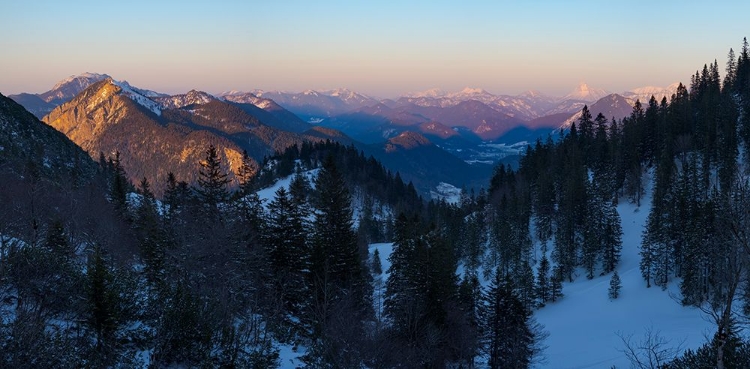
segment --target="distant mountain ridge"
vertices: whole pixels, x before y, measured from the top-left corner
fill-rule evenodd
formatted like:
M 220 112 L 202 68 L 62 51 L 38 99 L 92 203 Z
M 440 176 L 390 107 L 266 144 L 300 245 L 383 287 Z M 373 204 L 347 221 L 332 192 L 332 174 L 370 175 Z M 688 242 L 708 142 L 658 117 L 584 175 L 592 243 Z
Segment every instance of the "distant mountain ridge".
M 111 77 L 106 74 L 91 73 L 87 72 L 79 75 L 73 75 L 60 81 L 53 86 L 51 90 L 39 94 L 25 93 L 7 96 L 22 105 L 29 111 L 40 119 L 62 103 L 69 101 L 90 85 L 97 82 Z

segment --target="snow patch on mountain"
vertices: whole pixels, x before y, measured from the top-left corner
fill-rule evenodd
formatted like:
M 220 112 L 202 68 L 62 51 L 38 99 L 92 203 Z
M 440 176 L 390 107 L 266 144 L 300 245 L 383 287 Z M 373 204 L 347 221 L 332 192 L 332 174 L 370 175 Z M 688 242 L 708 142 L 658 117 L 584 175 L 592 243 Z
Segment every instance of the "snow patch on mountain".
M 112 80 L 112 83 L 116 85 L 121 88 L 123 94 L 138 104 L 148 109 L 160 117 L 162 112 L 159 104 L 148 97 L 143 95 L 140 89 L 134 88 L 126 81 L 118 81 Z
M 165 97 L 170 95 L 160 93 L 150 90 L 138 88 L 131 85 L 126 81 L 120 81 L 119 83 L 124 86 L 125 86 L 131 90 L 136 92 L 144 96 L 149 98 L 158 97 Z
M 242 103 L 251 104 L 261 109 L 266 110 L 273 108 L 278 106 L 273 100 L 265 98 L 260 97 L 250 92 L 244 92 L 233 90 L 231 91 L 222 93 L 218 95 L 218 97 L 232 102 L 238 103 Z
M 159 102 L 163 108 L 179 109 L 189 105 L 200 105 L 205 104 L 213 100 L 218 98 L 212 95 L 202 91 L 191 90 L 187 93 L 165 97 L 157 98 L 157 102 Z
M 461 199 L 462 190 L 448 183 L 440 182 L 435 189 L 430 191 L 431 198 L 438 201 L 442 200 L 450 204 L 460 205 Z

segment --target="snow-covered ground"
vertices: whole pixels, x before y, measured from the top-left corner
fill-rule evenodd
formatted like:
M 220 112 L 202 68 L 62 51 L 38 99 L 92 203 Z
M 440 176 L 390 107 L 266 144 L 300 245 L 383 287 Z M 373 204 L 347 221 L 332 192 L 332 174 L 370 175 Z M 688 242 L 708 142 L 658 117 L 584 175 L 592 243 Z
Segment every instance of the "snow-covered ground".
M 642 341 L 647 330 L 657 333 L 663 338 L 669 341 L 668 346 L 680 346 L 684 349 L 700 347 L 714 332 L 713 327 L 699 309 L 681 306 L 677 300 L 679 295 L 678 281 L 672 281 L 667 292 L 658 287 L 647 288 L 639 269 L 641 236 L 650 208 L 650 198 L 645 198 L 640 208 L 628 203 L 622 204 L 617 208 L 622 220 L 623 238 L 622 259 L 617 268 L 622 284 L 620 298 L 611 301 L 607 296 L 611 274 L 587 280 L 583 271 L 574 283 L 564 283 L 564 299 L 536 311 L 535 317 L 549 333 L 546 345 L 545 355 L 547 362 L 539 367 L 564 369 L 601 368 L 629 368 L 630 364 L 623 352 L 625 346 L 620 337 L 632 336 L 633 344 Z
M 622 259 L 617 268 L 622 284 L 620 297 L 615 300 L 608 299 L 608 291 L 611 274 L 587 280 L 582 270 L 574 283 L 564 283 L 564 298 L 536 311 L 534 316 L 550 335 L 543 344 L 548 347 L 544 352 L 545 362 L 536 367 L 541 368 L 570 369 L 597 368 L 629 368 L 630 364 L 623 352 L 625 346 L 620 337 L 630 338 L 633 344 L 640 342 L 649 330 L 668 341 L 667 346 L 695 349 L 704 343 L 714 332 L 713 326 L 699 309 L 681 306 L 677 300 L 679 295 L 678 281 L 672 281 L 669 289 L 665 291 L 658 287 L 647 288 L 639 269 L 641 236 L 650 208 L 650 198 L 645 198 L 640 209 L 631 203 L 623 203 L 618 207 L 623 229 L 623 242 Z M 369 250 L 371 255 L 378 248 L 384 273 L 378 279 L 384 284 L 388 276 L 386 272 L 390 266 L 388 258 L 394 248 L 392 243 L 371 244 Z M 463 267 L 459 266 L 458 274 L 462 273 Z M 488 281 L 483 280 L 481 285 L 486 286 Z
M 279 350 L 279 362 L 280 364 L 279 369 L 291 369 L 302 368 L 306 365 L 299 359 L 306 354 L 306 348 L 301 346 L 292 345 L 286 344 L 276 346 Z

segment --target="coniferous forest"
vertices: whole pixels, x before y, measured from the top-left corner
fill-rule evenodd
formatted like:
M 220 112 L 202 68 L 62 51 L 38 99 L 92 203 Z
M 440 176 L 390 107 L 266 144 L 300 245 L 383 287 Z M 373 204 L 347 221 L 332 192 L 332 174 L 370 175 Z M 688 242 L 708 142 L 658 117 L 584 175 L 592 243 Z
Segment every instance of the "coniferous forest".
M 214 146 L 206 147 L 195 184 L 169 174 L 163 197 L 156 198 L 147 179 L 131 184 L 118 156 L 100 155 L 99 163 L 76 157 L 76 165 L 47 166 L 41 153 L 0 157 L 0 221 L 0 367 L 184 367 L 273 368 L 280 366 L 279 343 L 301 351 L 309 368 L 528 368 L 543 360 L 545 331 L 533 318 L 533 312 L 566 297 L 563 284 L 608 275 L 610 300 L 620 294 L 619 264 L 623 233 L 617 205 L 627 201 L 639 205 L 650 190 L 652 205 L 642 237 L 640 269 L 644 284 L 655 289 L 678 283 L 680 304 L 702 308 L 716 328 L 704 345 L 660 366 L 668 368 L 750 368 L 750 344 L 739 334 L 750 315 L 750 123 L 750 51 L 746 40 L 737 54 L 730 49 L 726 66 L 707 63 L 669 98 L 636 103 L 630 116 L 620 119 L 592 114 L 586 106 L 576 123 L 528 146 L 517 167 L 499 164 L 486 188 L 466 191 L 458 204 L 424 200 L 412 185 L 354 147 L 328 141 L 296 145 L 265 159 L 258 171 L 247 155 L 236 183 L 228 178 L 227 167 Z M 12 119 L 30 119 L 13 102 L 2 102 L 3 112 Z M 392 252 L 386 261 L 370 244 L 392 242 Z M 288 180 L 265 200 L 258 191 Z

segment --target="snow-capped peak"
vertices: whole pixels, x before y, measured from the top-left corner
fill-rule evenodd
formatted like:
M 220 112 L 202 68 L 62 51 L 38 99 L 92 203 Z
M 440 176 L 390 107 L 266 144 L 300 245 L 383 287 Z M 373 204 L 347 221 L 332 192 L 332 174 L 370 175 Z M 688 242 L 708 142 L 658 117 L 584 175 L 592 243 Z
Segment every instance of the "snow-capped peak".
M 427 90 L 418 92 L 408 93 L 404 95 L 405 97 L 416 98 L 436 98 L 445 96 L 446 94 L 444 91 L 439 88 L 432 88 Z
M 67 78 L 60 81 L 51 89 L 56 90 L 61 88 L 68 84 L 78 82 L 79 85 L 83 85 L 84 82 L 85 84 L 84 88 L 94 82 L 98 82 L 107 78 L 112 78 L 106 74 L 102 74 L 86 72 L 78 75 L 72 75 Z
M 589 87 L 587 83 L 581 82 L 577 88 L 576 88 L 563 98 L 565 100 L 578 100 L 589 101 L 593 102 L 609 94 L 608 92 L 602 89 L 597 89 Z
M 478 88 L 465 87 L 464 89 L 456 93 L 452 94 L 452 96 L 463 96 L 482 95 L 492 95 L 484 89 Z

